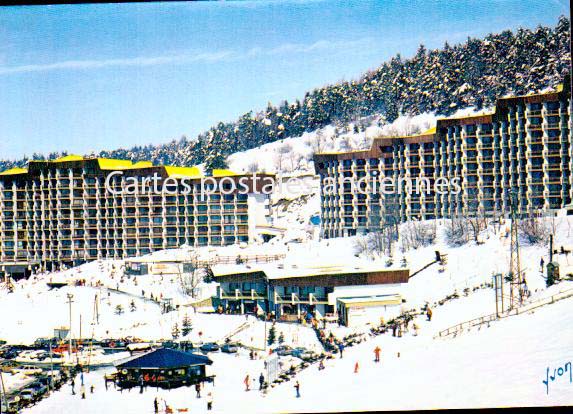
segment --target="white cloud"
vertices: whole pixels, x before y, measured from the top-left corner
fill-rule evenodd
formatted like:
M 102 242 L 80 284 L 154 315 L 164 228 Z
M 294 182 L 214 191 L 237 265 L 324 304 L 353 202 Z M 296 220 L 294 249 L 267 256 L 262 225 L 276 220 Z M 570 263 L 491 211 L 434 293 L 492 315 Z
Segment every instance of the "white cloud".
M 94 69 L 110 67 L 143 66 L 152 66 L 168 64 L 175 64 L 201 62 L 215 62 L 227 59 L 233 55 L 233 52 L 224 52 L 206 53 L 202 53 L 194 55 L 180 55 L 149 57 L 122 58 L 118 59 L 92 60 L 74 60 L 64 61 L 47 64 L 35 64 L 6 67 L 0 67 L 0 75 L 8 74 L 49 71 L 71 69 Z
M 14 66 L 0 66 L 0 75 L 65 70 L 77 70 L 96 69 L 114 67 L 141 67 L 174 64 L 204 63 L 244 59 L 259 56 L 274 56 L 288 54 L 306 53 L 317 51 L 346 49 L 366 44 L 373 39 L 363 38 L 358 40 L 338 41 L 321 40 L 310 44 L 287 43 L 276 47 L 266 49 L 259 47 L 255 47 L 245 52 L 222 51 L 218 52 L 208 52 L 196 54 L 184 54 L 148 57 L 141 57 L 95 60 L 72 60 L 43 64 L 34 64 Z

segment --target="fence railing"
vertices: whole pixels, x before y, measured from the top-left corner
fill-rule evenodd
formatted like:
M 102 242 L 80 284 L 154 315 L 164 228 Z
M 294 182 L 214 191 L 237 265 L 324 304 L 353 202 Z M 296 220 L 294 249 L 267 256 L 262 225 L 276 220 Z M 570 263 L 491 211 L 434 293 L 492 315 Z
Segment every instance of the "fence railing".
M 573 296 L 573 289 L 567 289 L 548 297 L 525 303 L 520 307 L 501 312 L 498 315 L 494 313 L 469 320 L 460 323 L 443 330 L 439 331 L 435 338 L 443 338 L 452 335 L 455 337 L 467 329 L 497 320 L 512 316 L 515 316 L 532 310 Z
M 267 263 L 281 260 L 285 258 L 286 254 L 277 254 L 275 255 L 262 255 L 228 256 L 224 256 L 214 257 L 207 260 L 197 260 L 197 264 L 200 266 L 214 265 L 221 264 L 234 264 L 257 263 Z

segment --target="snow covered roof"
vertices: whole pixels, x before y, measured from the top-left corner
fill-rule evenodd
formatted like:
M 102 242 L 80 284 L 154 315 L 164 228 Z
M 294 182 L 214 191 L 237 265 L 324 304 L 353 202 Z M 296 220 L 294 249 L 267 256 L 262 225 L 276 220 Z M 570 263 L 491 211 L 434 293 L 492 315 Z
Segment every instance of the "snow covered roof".
M 325 264 L 320 266 L 310 266 L 306 267 L 292 266 L 288 267 L 284 266 L 282 267 L 275 265 L 269 265 L 265 267 L 264 271 L 268 279 L 280 279 L 300 277 L 310 277 L 328 275 L 367 273 L 371 273 L 389 270 L 387 268 L 378 266 L 363 266 L 341 265 L 329 265 Z
M 402 303 L 402 296 L 398 294 L 391 294 L 389 295 L 363 296 L 356 297 L 338 298 L 337 300 L 348 307 L 351 306 L 358 306 L 369 307 L 376 306 L 393 305 L 397 305 Z
M 200 365 L 211 365 L 212 361 L 208 357 L 175 350 L 167 348 L 160 348 L 131 359 L 125 362 L 118 364 L 117 368 L 121 369 L 128 368 L 141 368 L 154 369 L 175 368 Z
M 380 265 L 363 265 L 334 264 L 312 265 L 303 266 L 297 265 L 288 265 L 274 263 L 270 264 L 264 264 L 246 265 L 242 264 L 220 265 L 212 266 L 213 274 L 215 278 L 229 276 L 245 276 L 250 275 L 258 278 L 262 276 L 269 281 L 274 280 L 280 280 L 300 278 L 309 278 L 329 276 L 333 277 L 353 275 L 370 276 L 376 277 L 382 274 L 389 275 L 396 275 L 402 284 L 406 282 L 409 276 L 409 269 L 386 268 Z M 380 281 L 380 283 L 389 283 L 384 281 Z

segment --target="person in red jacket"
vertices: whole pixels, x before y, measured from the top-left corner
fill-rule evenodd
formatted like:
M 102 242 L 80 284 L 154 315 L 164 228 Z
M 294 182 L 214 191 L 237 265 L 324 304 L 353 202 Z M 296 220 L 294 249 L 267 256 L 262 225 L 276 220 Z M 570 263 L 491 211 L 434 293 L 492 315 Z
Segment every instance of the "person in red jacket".
M 374 350 L 375 358 L 375 362 L 380 362 L 380 355 L 381 349 L 378 345 Z

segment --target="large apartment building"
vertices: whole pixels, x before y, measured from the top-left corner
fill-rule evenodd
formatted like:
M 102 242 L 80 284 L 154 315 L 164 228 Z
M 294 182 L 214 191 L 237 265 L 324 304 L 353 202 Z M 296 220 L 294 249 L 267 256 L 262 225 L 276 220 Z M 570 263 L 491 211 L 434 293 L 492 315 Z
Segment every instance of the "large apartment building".
M 269 213 L 269 198 L 260 190 L 261 182 L 246 180 L 243 188 L 238 183 L 242 176 L 226 170 L 214 170 L 207 181 L 198 167 L 153 166 L 150 162 L 133 163 L 127 160 L 92 158 L 70 155 L 51 161 L 30 161 L 26 169 L 17 168 L 0 173 L 0 272 L 24 275 L 35 269 L 51 269 L 64 264 L 71 266 L 98 259 L 113 258 L 117 259 L 148 254 L 154 251 L 178 247 L 184 244 L 195 246 L 218 246 L 247 242 L 253 239 L 256 225 L 265 223 Z M 152 190 L 151 179 L 158 176 L 159 192 Z M 142 184 L 135 192 L 134 182 Z M 150 184 L 146 187 L 142 187 L 145 180 Z
M 509 211 L 512 193 L 516 193 L 519 213 L 524 214 L 534 211 L 549 211 L 561 208 L 570 203 L 573 196 L 572 184 L 573 156 L 571 114 L 571 98 L 568 81 L 553 92 L 497 99 L 493 112 L 476 116 L 439 119 L 435 128 L 415 136 L 375 138 L 370 150 L 315 155 L 315 168 L 321 179 L 322 234 L 326 237 L 351 235 L 378 228 L 389 221 L 399 222 L 411 219 L 429 219 L 479 213 L 486 215 L 504 214 Z M 391 182 L 404 184 L 399 191 L 392 191 L 392 186 L 384 187 L 361 187 L 354 184 L 361 179 L 366 183 L 381 182 L 386 176 Z M 457 186 L 445 186 L 446 181 L 450 183 L 457 179 Z M 413 182 L 411 192 L 404 183 Z M 358 191 L 359 187 L 369 191 Z

